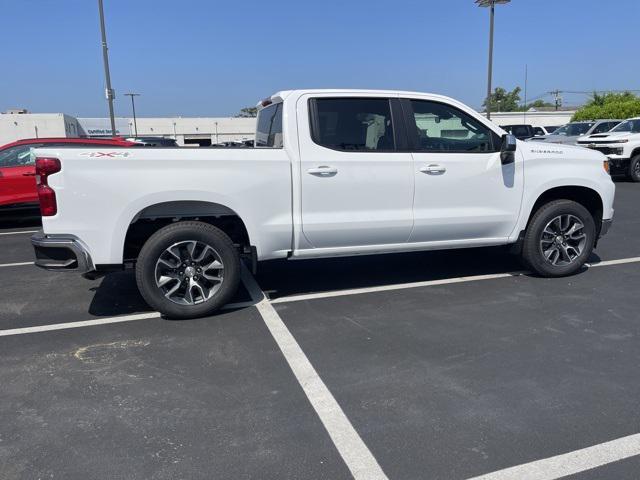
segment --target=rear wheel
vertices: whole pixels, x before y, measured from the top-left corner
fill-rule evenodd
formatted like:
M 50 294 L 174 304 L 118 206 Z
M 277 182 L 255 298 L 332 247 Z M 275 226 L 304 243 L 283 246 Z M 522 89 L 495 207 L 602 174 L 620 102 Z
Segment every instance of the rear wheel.
M 596 231 L 595 222 L 590 212 L 583 206 L 574 201 L 566 200 L 555 200 L 540 207 L 533 217 L 526 231 L 523 246 L 522 256 L 526 265 L 539 275 L 546 277 L 556 277 L 574 274 L 583 266 L 591 254 L 595 243 Z
M 240 262 L 238 253 L 228 236 L 215 227 L 205 223 L 193 221 L 187 221 L 173 224 L 163 228 L 152 235 L 143 246 L 136 265 L 136 281 L 141 294 L 150 306 L 170 318 L 191 318 L 205 316 L 214 312 L 230 300 L 238 288 L 240 276 Z
M 631 158 L 630 162 L 629 171 L 629 175 L 630 179 L 634 182 L 640 182 L 640 154 L 639 154 Z

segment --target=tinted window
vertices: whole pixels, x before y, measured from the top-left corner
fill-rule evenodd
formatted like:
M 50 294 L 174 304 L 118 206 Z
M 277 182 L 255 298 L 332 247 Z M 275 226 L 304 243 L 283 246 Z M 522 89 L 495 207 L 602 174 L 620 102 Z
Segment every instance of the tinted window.
M 570 123 L 556 129 L 553 133 L 553 135 L 574 136 L 584 135 L 594 124 L 593 122 L 589 123 Z
M 263 109 L 258 113 L 255 146 L 258 147 L 283 148 L 282 121 L 282 103 L 277 103 L 269 106 Z
M 545 134 L 544 130 L 540 127 L 534 127 L 534 135 L 539 136 L 545 135 Z
M 448 105 L 429 101 L 411 100 L 417 136 L 414 143 L 418 151 L 449 152 L 493 152 L 492 137 L 492 132 L 481 123 L 465 113 Z
M 615 123 L 608 122 L 605 122 L 598 124 L 591 133 L 593 134 L 598 133 L 608 132 L 614 125 L 615 127 Z
M 382 98 L 369 98 L 365 99 L 353 98 L 319 98 L 312 100 L 312 105 L 315 105 L 315 113 L 312 127 L 314 140 L 317 144 L 333 149 L 349 151 L 391 151 L 395 149 L 394 137 L 389 100 Z
M 33 165 L 34 161 L 30 153 L 30 149 L 42 146 L 41 144 L 31 144 L 29 145 L 23 145 L 15 146 L 0 152 L 0 167 L 15 167 L 20 166 Z
M 640 133 L 640 119 L 629 119 L 631 120 L 626 120 L 618 124 L 612 131 L 621 132 L 625 132 Z

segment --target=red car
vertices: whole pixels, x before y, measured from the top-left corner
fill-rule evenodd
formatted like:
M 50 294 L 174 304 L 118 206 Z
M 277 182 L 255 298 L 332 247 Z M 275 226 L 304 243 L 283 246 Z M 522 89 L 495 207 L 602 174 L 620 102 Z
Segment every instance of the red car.
M 51 138 L 23 139 L 0 147 L 0 210 L 26 208 L 33 208 L 38 206 L 38 197 L 36 189 L 35 168 L 30 152 L 30 148 L 69 146 L 88 146 L 131 147 L 137 144 L 116 137 L 107 139 L 65 138 Z

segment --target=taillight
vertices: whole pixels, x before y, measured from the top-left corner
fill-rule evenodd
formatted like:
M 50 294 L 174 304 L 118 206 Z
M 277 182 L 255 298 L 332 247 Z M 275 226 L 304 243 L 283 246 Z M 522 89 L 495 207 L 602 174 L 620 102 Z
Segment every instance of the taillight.
M 54 190 L 48 185 L 48 176 L 58 172 L 61 170 L 61 164 L 58 158 L 50 158 L 43 157 L 39 158 L 36 158 L 36 175 L 37 191 L 39 199 L 41 212 L 42 216 L 54 216 L 57 212 L 57 204 Z

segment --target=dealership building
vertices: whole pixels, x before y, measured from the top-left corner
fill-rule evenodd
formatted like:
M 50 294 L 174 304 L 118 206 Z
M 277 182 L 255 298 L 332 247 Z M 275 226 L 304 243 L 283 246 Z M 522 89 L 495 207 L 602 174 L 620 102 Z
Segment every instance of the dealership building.
M 255 118 L 217 117 L 144 117 L 136 119 L 138 136 L 155 136 L 175 139 L 179 146 L 207 146 L 232 141 L 250 140 L 254 138 Z M 65 137 L 103 137 L 112 136 L 111 126 L 108 118 L 78 118 L 62 113 L 28 113 L 24 110 L 12 110 L 0 115 L 0 145 L 24 138 Z M 558 126 L 570 121 L 574 111 L 532 111 L 526 112 L 495 112 L 491 114 L 492 121 L 499 125 L 521 124 L 526 123 L 535 126 Z M 135 129 L 133 118 L 119 117 L 115 119 L 116 135 L 127 137 L 134 136 Z
M 180 146 L 207 146 L 232 141 L 253 140 L 255 127 L 255 118 L 215 117 L 182 117 L 148 118 L 136 118 L 138 136 L 155 136 L 175 139 Z M 26 138 L 61 137 L 107 137 L 112 136 L 111 126 L 108 118 L 78 118 L 64 114 L 19 113 L 14 111 L 0 115 L 0 145 Z M 127 137 L 133 136 L 135 131 L 133 119 L 119 117 L 115 119 L 116 135 Z

